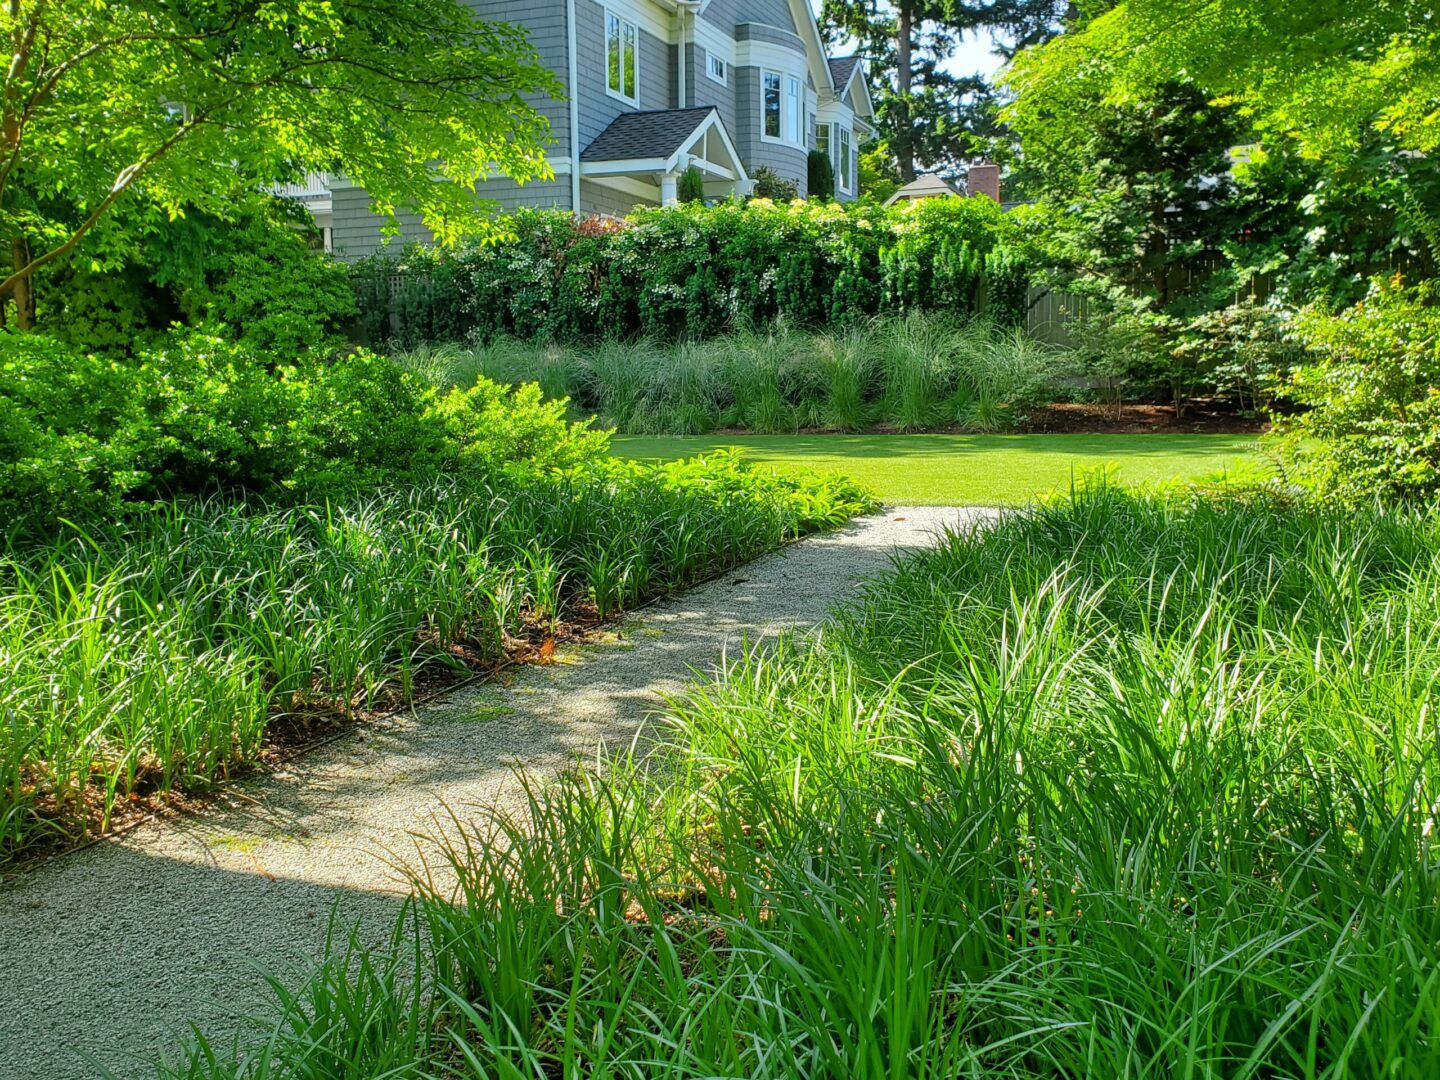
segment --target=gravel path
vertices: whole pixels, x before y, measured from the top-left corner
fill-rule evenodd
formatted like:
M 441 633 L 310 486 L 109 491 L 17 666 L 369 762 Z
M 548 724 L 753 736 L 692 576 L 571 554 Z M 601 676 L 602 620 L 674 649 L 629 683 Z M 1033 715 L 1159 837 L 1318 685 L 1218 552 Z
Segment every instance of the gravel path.
M 436 812 L 504 801 L 515 792 L 514 767 L 549 771 L 600 744 L 628 742 L 646 715 L 699 671 L 709 671 L 725 650 L 789 627 L 813 627 L 832 604 L 852 595 L 859 579 L 885 570 L 892 550 L 929 543 L 936 528 L 976 511 L 903 507 L 864 519 L 846 530 L 806 540 L 621 622 L 612 640 L 559 651 L 553 665 L 519 670 L 508 686 L 491 683 L 464 688 L 411 715 L 367 728 L 305 757 L 282 773 L 239 784 L 229 803 L 194 817 L 163 822 L 52 862 L 0 889 L 0 1080 L 67 1080 L 98 1075 L 83 1051 L 125 1077 L 146 1075 L 145 1059 L 174 1048 L 190 1020 L 220 1035 L 267 999 L 262 969 L 285 975 L 320 955 L 330 913 L 388 930 L 403 896 L 383 853 L 412 851 L 412 835 L 433 830 Z

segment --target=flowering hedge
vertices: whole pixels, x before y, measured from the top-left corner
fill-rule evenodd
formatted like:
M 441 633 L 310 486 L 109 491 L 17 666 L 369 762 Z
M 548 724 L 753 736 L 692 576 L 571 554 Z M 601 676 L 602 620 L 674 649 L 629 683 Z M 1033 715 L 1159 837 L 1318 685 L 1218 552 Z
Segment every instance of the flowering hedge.
M 351 276 L 371 343 L 409 344 L 511 335 L 564 342 L 604 335 L 642 334 L 666 339 L 703 338 L 739 326 L 784 319 L 802 325 L 851 321 L 879 313 L 923 310 L 981 314 L 1001 323 L 1019 322 L 1024 314 L 1029 277 L 1015 227 L 996 203 L 983 199 L 929 200 L 894 208 L 761 200 L 708 207 L 690 205 L 638 211 L 627 220 L 574 219 L 564 211 L 521 211 L 509 218 L 509 237 L 497 243 L 451 251 L 413 247 L 398 257 L 379 256 L 356 265 Z

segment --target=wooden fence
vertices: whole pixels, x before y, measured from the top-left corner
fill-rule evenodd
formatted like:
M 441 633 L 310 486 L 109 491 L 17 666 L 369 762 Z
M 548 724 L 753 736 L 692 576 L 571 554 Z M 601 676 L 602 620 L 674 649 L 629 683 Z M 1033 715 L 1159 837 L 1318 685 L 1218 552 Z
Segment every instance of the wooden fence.
M 1091 297 L 1065 291 L 1032 287 L 1027 294 L 1026 330 L 1041 340 L 1054 345 L 1069 346 L 1075 344 L 1072 326 L 1089 318 L 1093 304 Z M 1172 269 L 1169 285 L 1173 296 L 1189 290 L 1213 273 L 1226 265 L 1223 260 L 1205 258 L 1188 265 Z M 1260 301 L 1269 296 L 1274 286 L 1271 275 L 1256 275 L 1244 289 L 1236 290 L 1229 302 L 1241 303 L 1247 300 Z

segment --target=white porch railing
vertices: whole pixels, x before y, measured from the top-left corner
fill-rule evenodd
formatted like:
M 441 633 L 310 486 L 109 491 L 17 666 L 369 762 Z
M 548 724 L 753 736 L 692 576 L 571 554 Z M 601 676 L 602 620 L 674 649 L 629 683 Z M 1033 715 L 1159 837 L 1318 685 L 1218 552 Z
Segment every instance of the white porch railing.
M 311 172 L 302 181 L 277 185 L 274 191 L 280 196 L 299 200 L 305 202 L 328 200 L 331 194 L 329 184 L 329 173 Z

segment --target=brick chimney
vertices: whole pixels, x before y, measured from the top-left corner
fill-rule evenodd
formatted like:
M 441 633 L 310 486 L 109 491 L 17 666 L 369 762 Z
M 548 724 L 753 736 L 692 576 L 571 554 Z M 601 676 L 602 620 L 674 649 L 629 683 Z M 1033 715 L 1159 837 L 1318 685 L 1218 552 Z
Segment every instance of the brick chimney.
M 967 195 L 971 197 L 979 195 L 987 196 L 998 203 L 1000 199 L 1000 169 L 998 165 L 989 163 L 972 164 L 968 169 L 966 179 Z

